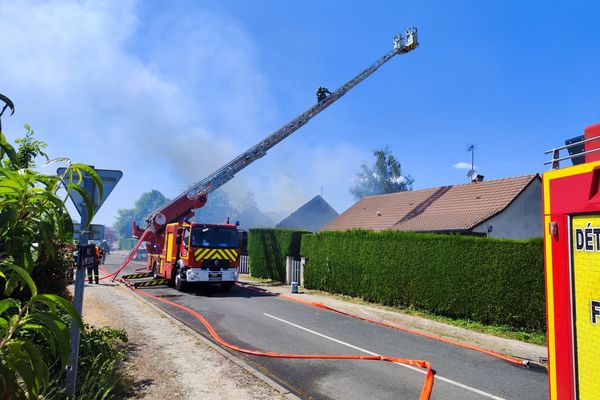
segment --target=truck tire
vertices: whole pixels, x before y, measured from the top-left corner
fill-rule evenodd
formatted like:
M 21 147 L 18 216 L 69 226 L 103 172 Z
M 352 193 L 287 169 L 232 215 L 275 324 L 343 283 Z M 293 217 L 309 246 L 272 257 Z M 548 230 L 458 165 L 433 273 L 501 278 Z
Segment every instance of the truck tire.
M 181 292 L 185 292 L 188 286 L 187 282 L 186 282 L 181 279 L 181 275 L 179 274 L 179 270 L 177 270 L 175 274 L 175 276 L 174 281 L 175 279 L 174 285 L 177 291 Z

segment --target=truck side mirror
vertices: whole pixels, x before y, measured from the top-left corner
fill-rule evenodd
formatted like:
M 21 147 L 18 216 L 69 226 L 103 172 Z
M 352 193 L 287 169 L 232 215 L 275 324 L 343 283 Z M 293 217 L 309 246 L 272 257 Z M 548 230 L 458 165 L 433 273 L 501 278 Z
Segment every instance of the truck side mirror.
M 183 232 L 183 227 L 178 227 L 177 230 L 177 234 L 178 236 L 182 234 Z
M 181 245 L 182 241 L 181 235 L 180 237 L 179 234 L 176 238 L 176 243 L 177 245 Z

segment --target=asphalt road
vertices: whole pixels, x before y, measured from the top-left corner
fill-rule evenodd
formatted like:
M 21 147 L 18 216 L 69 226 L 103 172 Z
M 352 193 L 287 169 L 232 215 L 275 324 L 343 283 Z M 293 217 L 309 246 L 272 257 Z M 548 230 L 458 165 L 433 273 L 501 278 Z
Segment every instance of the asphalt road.
M 241 287 L 234 287 L 229 293 L 209 288 L 193 290 L 188 293 L 181 293 L 171 288 L 160 286 L 142 289 L 156 295 L 186 306 L 202 314 L 225 340 L 242 347 L 264 351 L 306 354 L 377 354 L 429 361 L 437 372 L 432 397 L 437 400 L 506 399 L 540 400 L 547 398 L 547 375 L 544 369 L 520 367 L 481 353 L 362 321 L 332 312 L 308 306 Z M 326 399 L 417 399 L 425 377 L 424 371 L 402 365 L 375 361 L 277 359 L 244 355 L 233 351 L 236 357 L 245 358 L 248 363 L 303 398 Z M 174 307 L 155 301 L 156 305 L 201 334 L 212 339 L 201 323 L 188 314 Z M 172 346 L 173 351 L 186 351 L 186 343 L 179 343 L 177 338 L 165 338 L 165 346 Z M 116 270 L 116 257 L 110 257 L 106 266 L 108 270 Z M 141 265 L 132 263 L 129 272 Z

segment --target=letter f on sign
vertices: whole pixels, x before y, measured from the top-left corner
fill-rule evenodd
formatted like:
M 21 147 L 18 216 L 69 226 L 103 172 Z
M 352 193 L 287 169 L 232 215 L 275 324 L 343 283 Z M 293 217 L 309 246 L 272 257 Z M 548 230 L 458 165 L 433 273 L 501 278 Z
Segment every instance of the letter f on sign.
M 598 317 L 600 317 L 600 301 L 596 300 L 591 300 L 591 321 L 593 325 L 597 324 Z

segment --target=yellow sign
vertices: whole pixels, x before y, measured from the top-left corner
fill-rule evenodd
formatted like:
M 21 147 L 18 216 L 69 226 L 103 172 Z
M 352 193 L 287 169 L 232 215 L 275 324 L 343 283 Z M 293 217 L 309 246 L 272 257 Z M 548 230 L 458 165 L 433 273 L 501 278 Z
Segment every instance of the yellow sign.
M 578 215 L 572 217 L 572 265 L 571 269 L 572 277 L 572 293 L 574 309 L 575 373 L 577 382 L 578 400 L 595 400 L 600 399 L 600 215 Z

